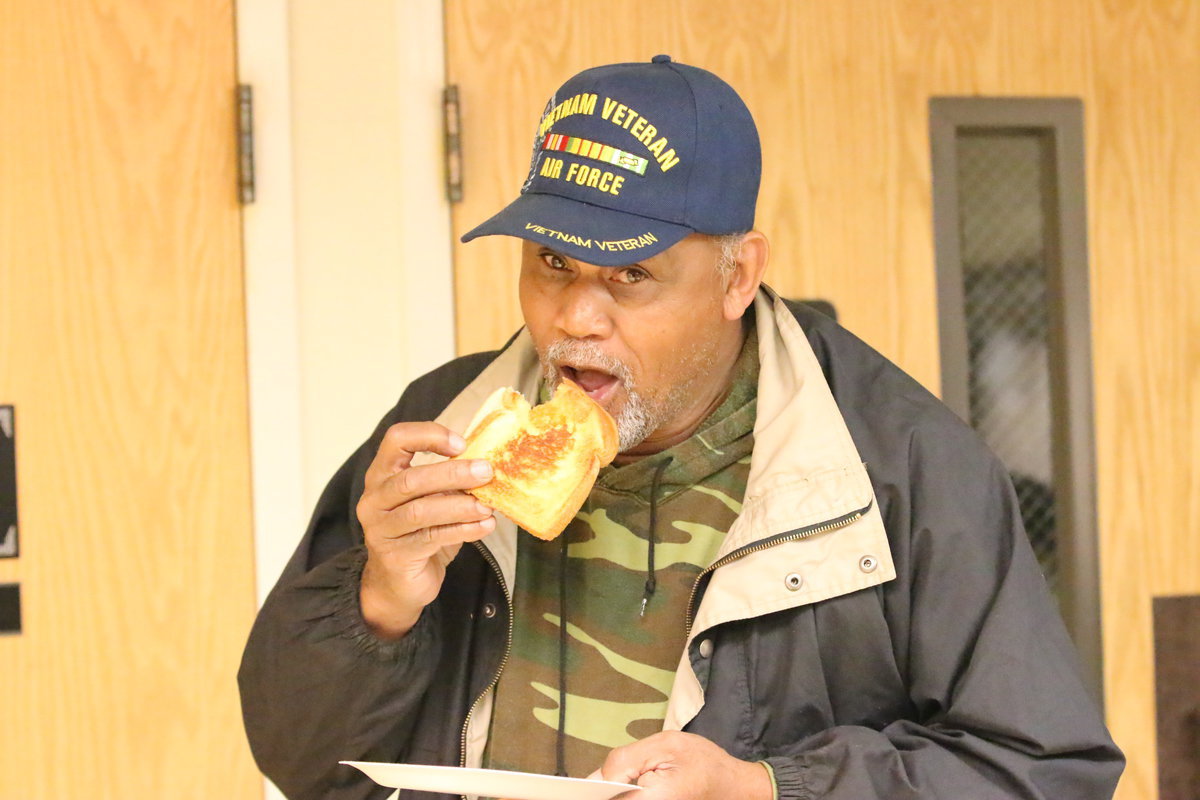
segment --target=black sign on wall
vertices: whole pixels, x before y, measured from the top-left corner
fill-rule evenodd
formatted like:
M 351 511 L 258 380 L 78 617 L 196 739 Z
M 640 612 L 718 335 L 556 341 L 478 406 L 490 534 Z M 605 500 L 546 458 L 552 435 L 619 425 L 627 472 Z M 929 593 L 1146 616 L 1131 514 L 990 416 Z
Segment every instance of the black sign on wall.
M 0 634 L 21 634 L 21 607 L 20 588 L 19 584 L 0 584 Z
M 14 558 L 19 555 L 15 449 L 15 413 L 12 405 L 0 405 L 0 558 Z

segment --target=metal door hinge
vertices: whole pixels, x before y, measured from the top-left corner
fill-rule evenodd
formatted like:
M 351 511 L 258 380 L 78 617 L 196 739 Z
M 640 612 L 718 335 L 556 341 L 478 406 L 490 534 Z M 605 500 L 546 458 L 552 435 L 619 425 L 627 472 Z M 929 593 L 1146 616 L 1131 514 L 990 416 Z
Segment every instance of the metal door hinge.
M 460 202 L 463 196 L 460 129 L 460 112 L 458 86 L 450 85 L 443 90 L 444 136 L 445 158 L 445 177 L 447 198 L 451 203 Z
M 238 159 L 238 191 L 239 199 L 242 204 L 251 204 L 255 199 L 254 127 L 253 108 L 253 90 L 249 84 L 239 84 L 237 88 L 237 137 Z

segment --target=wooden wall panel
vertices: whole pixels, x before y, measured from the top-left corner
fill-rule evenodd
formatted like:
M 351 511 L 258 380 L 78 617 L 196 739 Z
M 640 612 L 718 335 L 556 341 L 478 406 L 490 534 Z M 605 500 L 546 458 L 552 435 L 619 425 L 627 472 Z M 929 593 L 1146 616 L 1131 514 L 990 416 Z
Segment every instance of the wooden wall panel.
M 21 558 L 0 563 L 0 581 L 19 581 L 23 586 L 24 634 L 0 639 L 0 797 L 40 800 L 67 798 L 251 798 L 263 795 L 241 727 L 234 675 L 253 610 L 244 310 L 233 146 L 234 29 L 230 0 L 189 0 L 182 3 L 18 0 L 0 4 L 0 396 L 17 407 Z
M 1158 775 L 1155 746 L 1152 619 L 1152 596 L 1200 593 L 1200 223 L 1200 86 L 1200 4 L 1165 3 L 1113 4 L 1090 19 L 1085 30 L 1097 47 L 1088 122 L 1096 421 L 1102 568 L 1102 594 L 1109 720 L 1130 760 L 1121 798 L 1155 798 Z
M 1131 759 L 1118 798 L 1156 798 L 1150 600 L 1156 594 L 1200 592 L 1200 468 L 1200 403 L 1200 128 L 1200 6 L 1190 0 L 990 0 L 949 4 L 940 0 L 750 0 L 740 3 L 670 0 L 585 2 L 447 0 L 448 80 L 459 85 L 463 106 L 465 197 L 453 216 L 458 236 L 513 198 L 527 170 L 533 126 L 548 96 L 565 78 L 584 67 L 621 60 L 644 60 L 659 52 L 714 70 L 740 90 L 759 123 L 766 161 L 757 222 L 774 243 L 768 281 L 787 295 L 826 298 L 835 303 L 845 324 L 935 391 L 938 379 L 927 101 L 934 95 L 1077 96 L 1085 102 L 1107 712 L 1114 734 Z M 459 347 L 462 353 L 496 346 L 521 323 L 515 294 L 516 242 L 494 237 L 455 247 Z

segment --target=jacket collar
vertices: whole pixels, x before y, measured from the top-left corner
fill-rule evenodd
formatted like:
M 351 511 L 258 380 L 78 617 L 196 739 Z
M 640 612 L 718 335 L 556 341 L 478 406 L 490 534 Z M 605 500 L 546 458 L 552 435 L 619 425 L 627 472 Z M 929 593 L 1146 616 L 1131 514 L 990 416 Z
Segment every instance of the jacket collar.
M 875 505 L 870 481 L 804 331 L 776 293 L 764 285 L 755 300 L 760 365 L 754 450 L 742 512 L 724 540 L 717 559 L 766 539 L 831 520 Z M 537 403 L 540 373 L 535 348 L 527 331 L 523 328 L 511 343 L 440 414 L 436 420 L 452 430 L 464 433 L 480 405 L 495 389 L 510 386 L 521 392 L 530 403 Z M 483 541 L 498 563 L 508 588 L 514 584 L 516 552 L 516 526 L 499 516 L 497 529 Z M 885 543 L 878 544 L 871 556 L 882 561 L 875 573 L 880 578 L 893 574 Z M 414 464 L 430 463 L 442 457 L 423 453 L 414 458 Z
M 735 550 L 783 533 L 838 518 L 872 504 L 872 492 L 869 479 L 805 333 L 777 294 L 765 286 L 755 300 L 760 366 L 754 449 L 742 512 L 718 554 L 718 559 Z

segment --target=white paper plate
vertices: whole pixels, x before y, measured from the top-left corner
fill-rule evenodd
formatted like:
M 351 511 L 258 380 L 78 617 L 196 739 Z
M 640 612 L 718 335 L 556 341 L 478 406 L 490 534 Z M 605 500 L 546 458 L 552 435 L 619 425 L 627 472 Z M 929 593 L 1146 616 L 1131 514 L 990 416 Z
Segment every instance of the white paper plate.
M 341 763 L 358 768 L 378 784 L 385 787 L 517 800 L 608 800 L 626 791 L 641 791 L 639 786 L 606 781 L 572 778 L 508 771 L 437 766 L 348 761 Z

